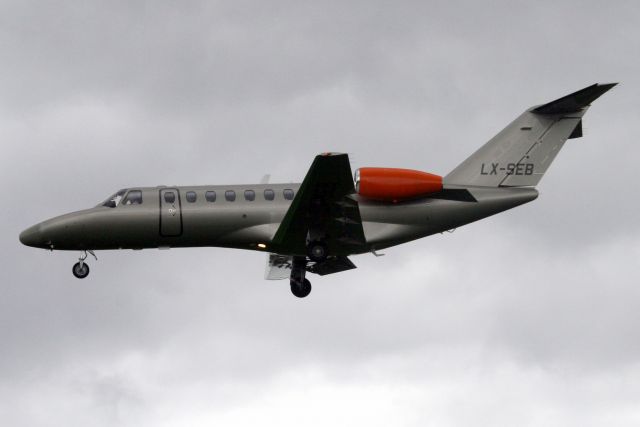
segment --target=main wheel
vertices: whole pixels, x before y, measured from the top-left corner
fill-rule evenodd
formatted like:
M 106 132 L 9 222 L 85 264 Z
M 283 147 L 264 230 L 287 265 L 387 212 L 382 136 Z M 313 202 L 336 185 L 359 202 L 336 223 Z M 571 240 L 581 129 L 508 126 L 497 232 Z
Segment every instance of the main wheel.
M 311 284 L 308 279 L 304 279 L 302 283 L 301 283 L 295 281 L 291 281 L 291 291 L 293 295 L 299 298 L 303 298 L 309 295 L 311 291 Z
M 321 262 L 327 259 L 328 254 L 328 250 L 327 246 L 324 242 L 320 241 L 314 241 L 309 243 L 308 248 L 308 255 L 311 260 L 315 262 Z
M 83 262 L 82 265 L 79 262 L 75 264 L 74 265 L 72 269 L 73 275 L 77 278 L 81 279 L 86 278 L 89 274 L 90 270 L 88 264 Z

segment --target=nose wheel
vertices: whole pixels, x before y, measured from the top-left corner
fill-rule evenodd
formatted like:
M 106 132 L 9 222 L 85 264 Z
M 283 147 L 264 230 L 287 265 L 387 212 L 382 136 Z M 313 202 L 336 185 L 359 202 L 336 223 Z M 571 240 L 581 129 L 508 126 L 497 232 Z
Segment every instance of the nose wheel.
M 72 272 L 73 274 L 76 278 L 81 279 L 86 278 L 89 274 L 90 270 L 88 264 L 82 261 L 81 261 L 73 265 Z
M 86 254 L 89 253 L 97 260 L 96 254 L 92 251 L 84 251 L 78 260 L 80 261 L 73 265 L 72 270 L 73 275 L 77 278 L 80 279 L 86 278 L 89 274 L 90 270 L 89 265 L 85 261 L 88 255 Z

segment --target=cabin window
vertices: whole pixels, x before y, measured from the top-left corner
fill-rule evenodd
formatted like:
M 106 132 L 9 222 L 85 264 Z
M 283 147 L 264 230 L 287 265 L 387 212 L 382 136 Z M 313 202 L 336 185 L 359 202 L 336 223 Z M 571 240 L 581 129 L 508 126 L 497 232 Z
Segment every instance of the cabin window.
M 244 195 L 246 201 L 254 201 L 255 199 L 255 191 L 251 190 L 245 190 Z
M 126 197 L 123 203 L 125 205 L 130 205 L 141 204 L 142 202 L 142 192 L 139 190 L 131 190 L 126 196 Z
M 170 191 L 164 193 L 164 199 L 166 203 L 174 203 L 176 199 L 176 196 L 174 192 Z
M 293 200 L 294 196 L 294 191 L 291 189 L 287 189 L 283 190 L 283 195 L 286 200 Z
M 216 192 L 214 191 L 206 191 L 205 196 L 206 201 L 209 202 L 215 202 L 216 200 Z
M 195 192 L 193 191 L 190 191 L 186 192 L 186 200 L 191 203 L 192 203 L 196 202 L 197 198 L 197 196 Z
M 264 192 L 264 196 L 265 200 L 272 201 L 273 201 L 275 197 L 275 193 L 274 190 L 270 189 L 265 189 Z
M 231 202 L 235 201 L 236 197 L 236 195 L 235 191 L 231 190 L 227 190 L 225 193 L 225 199 L 230 202 Z

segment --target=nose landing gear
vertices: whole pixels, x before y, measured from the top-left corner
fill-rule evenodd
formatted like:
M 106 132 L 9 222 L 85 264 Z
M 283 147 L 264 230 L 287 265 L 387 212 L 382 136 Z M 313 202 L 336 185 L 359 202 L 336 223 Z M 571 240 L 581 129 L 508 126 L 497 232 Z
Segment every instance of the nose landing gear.
M 91 254 L 97 261 L 97 257 L 93 251 L 89 250 L 90 251 L 83 251 L 83 252 L 79 259 L 79 262 L 73 265 L 72 270 L 73 275 L 77 278 L 80 279 L 86 278 L 89 274 L 90 271 L 89 266 L 85 261 L 88 255 L 87 253 Z

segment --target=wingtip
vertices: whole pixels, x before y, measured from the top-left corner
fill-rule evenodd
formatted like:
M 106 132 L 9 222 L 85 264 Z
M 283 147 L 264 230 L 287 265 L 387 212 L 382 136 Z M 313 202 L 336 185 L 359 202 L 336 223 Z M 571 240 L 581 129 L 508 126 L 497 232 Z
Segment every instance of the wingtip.
M 620 83 L 618 82 L 614 82 L 610 83 L 596 83 L 596 86 L 604 88 L 608 90 L 618 85 Z

